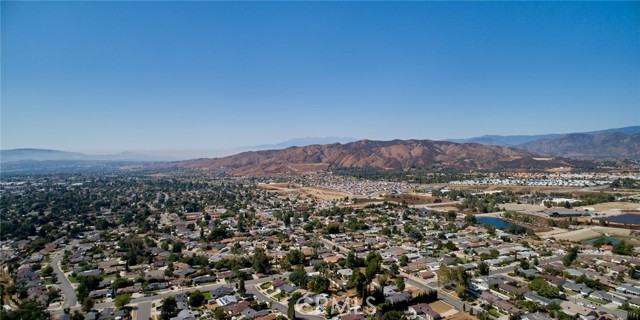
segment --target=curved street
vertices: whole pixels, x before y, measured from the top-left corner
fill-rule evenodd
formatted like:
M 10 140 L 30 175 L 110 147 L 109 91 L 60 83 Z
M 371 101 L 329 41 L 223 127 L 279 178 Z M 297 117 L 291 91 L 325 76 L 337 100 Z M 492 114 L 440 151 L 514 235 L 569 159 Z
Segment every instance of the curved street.
M 68 308 L 72 308 L 77 305 L 77 301 L 76 292 L 69 280 L 61 269 L 60 261 L 61 261 L 64 255 L 64 250 L 61 250 L 53 257 L 49 263 L 57 277 L 59 286 L 64 296 L 64 302 L 61 309 Z

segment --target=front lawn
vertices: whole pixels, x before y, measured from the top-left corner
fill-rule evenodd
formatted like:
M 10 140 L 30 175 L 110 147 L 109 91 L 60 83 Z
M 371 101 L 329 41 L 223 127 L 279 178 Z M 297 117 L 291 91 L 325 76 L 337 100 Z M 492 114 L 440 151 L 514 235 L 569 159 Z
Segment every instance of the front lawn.
M 492 308 L 492 309 L 489 310 L 488 313 L 493 316 L 493 317 L 498 318 L 501 316 L 498 312 L 497 310 Z
M 280 301 L 286 297 L 287 297 L 287 294 L 285 292 L 281 292 L 277 294 L 273 297 L 276 299 L 279 301 Z
M 586 299 L 590 301 L 594 302 L 601 305 L 607 304 L 608 302 L 606 301 L 591 297 L 587 297 Z
M 271 282 L 266 282 L 260 285 L 261 290 L 262 289 L 265 290 L 271 287 L 272 286 Z

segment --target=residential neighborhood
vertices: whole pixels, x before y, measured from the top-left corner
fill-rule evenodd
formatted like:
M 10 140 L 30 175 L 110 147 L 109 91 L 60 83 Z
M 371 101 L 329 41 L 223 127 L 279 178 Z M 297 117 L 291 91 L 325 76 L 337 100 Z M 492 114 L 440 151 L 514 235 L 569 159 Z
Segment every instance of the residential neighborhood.
M 589 242 L 564 240 L 514 224 L 524 217 L 536 217 L 535 212 L 506 210 L 496 218 L 514 222 L 507 227 L 478 222 L 487 216 L 469 204 L 482 199 L 490 208 L 498 195 L 496 210 L 530 200 L 530 194 L 468 192 L 464 189 L 433 187 L 426 198 L 417 185 L 378 183 L 374 181 L 351 182 L 349 178 L 313 176 L 297 187 L 298 176 L 284 186 L 264 178 L 256 180 L 217 178 L 195 182 L 190 178 L 177 177 L 171 186 L 161 180 L 138 177 L 121 180 L 89 180 L 79 177 L 45 181 L 37 179 L 2 184 L 4 198 L 14 197 L 5 207 L 18 216 L 28 202 L 31 206 L 45 195 L 54 199 L 70 192 L 81 205 L 88 204 L 80 219 L 53 221 L 59 227 L 40 226 L 23 239 L 7 238 L 1 242 L 6 278 L 4 293 L 5 308 L 12 309 L 23 299 L 39 304 L 56 319 L 282 319 L 293 316 L 304 319 L 367 319 L 397 312 L 413 319 L 585 319 L 624 319 L 640 306 L 640 263 L 635 230 L 632 237 L 601 237 Z M 24 217 L 40 222 L 56 211 L 66 215 L 78 210 L 75 204 L 64 208 L 53 202 L 24 213 Z M 575 231 L 595 223 L 583 217 L 570 223 Z M 92 195 L 97 187 L 110 196 L 101 199 Z M 309 193 L 310 181 L 324 181 Z M 548 218 L 559 226 L 568 218 Z M 47 232 L 55 233 L 55 240 L 47 242 Z M 352 196 L 341 197 L 351 187 L 355 189 Z M 522 224 L 535 227 L 535 221 Z

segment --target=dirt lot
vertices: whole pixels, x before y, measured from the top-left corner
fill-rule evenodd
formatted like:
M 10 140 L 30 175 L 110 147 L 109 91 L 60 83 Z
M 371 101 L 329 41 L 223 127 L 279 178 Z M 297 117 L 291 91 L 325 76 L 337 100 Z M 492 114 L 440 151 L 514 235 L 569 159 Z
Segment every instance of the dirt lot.
M 640 203 L 626 202 L 609 202 L 607 203 L 601 203 L 589 206 L 585 206 L 585 208 L 593 208 L 597 211 L 612 210 L 618 209 L 616 210 L 640 210 Z
M 441 314 L 449 311 L 453 309 L 450 305 L 444 302 L 440 301 L 435 301 L 437 302 L 430 303 L 429 306 L 436 312 Z
M 573 230 L 565 233 L 550 235 L 544 235 L 540 234 L 540 236 L 545 237 L 553 237 L 559 240 L 580 241 L 586 240 L 603 236 L 606 234 L 616 236 L 626 237 L 630 237 L 632 231 L 628 229 L 613 228 L 609 227 L 591 227 L 578 230 Z
M 258 185 L 259 187 L 269 191 L 284 195 L 303 196 L 303 197 L 310 196 L 323 200 L 332 200 L 344 198 L 354 196 L 348 193 L 323 188 L 307 187 L 297 188 L 292 186 L 285 183 L 280 183 L 278 184 L 262 184 Z
M 459 312 L 448 318 L 446 319 L 451 320 L 476 320 L 477 318 L 468 314 L 464 312 Z

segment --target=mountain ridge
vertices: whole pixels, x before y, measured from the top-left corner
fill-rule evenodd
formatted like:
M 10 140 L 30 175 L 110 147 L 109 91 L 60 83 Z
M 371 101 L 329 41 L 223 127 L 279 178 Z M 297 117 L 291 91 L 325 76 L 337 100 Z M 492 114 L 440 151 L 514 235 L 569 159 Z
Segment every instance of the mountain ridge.
M 635 159 L 640 161 L 640 133 L 632 134 L 627 134 L 619 132 L 609 132 L 595 135 L 580 133 L 568 134 L 556 138 L 533 141 L 519 145 L 517 147 L 531 152 L 545 155 L 566 157 L 580 159 L 591 158 Z
M 347 143 L 357 141 L 357 139 L 349 137 L 341 137 L 333 136 L 331 137 L 310 137 L 296 138 L 273 144 L 266 144 L 253 146 L 249 146 L 240 148 L 240 150 L 245 151 L 271 150 L 272 149 L 285 149 L 291 147 L 300 147 L 317 144 Z
M 78 152 L 72 152 L 49 149 L 29 148 L 18 148 L 14 149 L 0 150 L 0 162 L 5 163 L 24 161 L 49 161 L 53 160 L 58 161 L 141 161 L 173 161 L 176 159 L 162 158 L 133 152 L 125 151 L 116 154 L 90 155 Z
M 487 145 L 512 146 L 515 147 L 532 141 L 554 139 L 565 135 L 578 133 L 594 135 L 619 132 L 630 135 L 640 133 L 640 126 L 629 126 L 626 127 L 607 129 L 586 132 L 564 133 L 558 133 L 535 135 L 485 135 L 477 137 L 456 139 L 447 139 L 446 141 L 461 143 L 479 143 Z
M 319 171 L 337 167 L 372 167 L 384 169 L 401 169 L 443 167 L 467 170 L 522 169 L 547 169 L 563 167 L 576 167 L 585 163 L 558 158 L 542 158 L 530 152 L 512 147 L 490 146 L 474 143 L 462 144 L 446 141 L 422 140 L 396 140 L 389 141 L 361 140 L 345 144 L 338 143 L 322 145 L 312 145 L 304 147 L 293 147 L 277 150 L 249 151 L 221 158 L 191 160 L 176 162 L 167 165 L 181 168 L 202 169 L 224 169 L 235 175 L 269 175 L 285 173 L 297 173 Z

